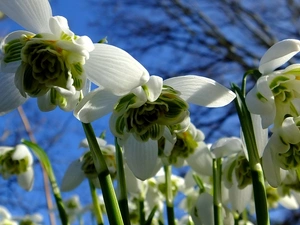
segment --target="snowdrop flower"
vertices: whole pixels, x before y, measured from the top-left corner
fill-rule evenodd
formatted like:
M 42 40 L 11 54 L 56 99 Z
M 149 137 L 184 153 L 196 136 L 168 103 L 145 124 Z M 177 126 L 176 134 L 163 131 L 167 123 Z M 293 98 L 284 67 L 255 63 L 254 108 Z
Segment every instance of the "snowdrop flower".
M 23 145 L 24 144 L 20 144 L 15 147 L 10 147 L 4 146 L 0 147 L 0 174 L 4 179 L 8 179 L 9 177 L 13 175 L 17 175 L 18 184 L 23 188 L 28 191 L 32 189 L 34 178 L 34 171 L 32 167 L 33 161 L 33 157 L 27 146 Z
M 197 199 L 196 203 L 194 206 L 194 208 L 191 213 L 192 218 L 195 224 L 204 225 L 210 225 L 215 224 L 214 219 L 214 211 L 213 196 L 210 194 L 206 192 L 202 193 L 201 193 Z M 234 219 L 232 214 L 228 209 L 224 208 L 223 207 L 222 213 L 223 219 L 223 223 L 226 225 L 233 225 L 234 223 Z
M 262 116 L 262 123 L 264 128 L 269 127 L 273 122 L 275 128 L 280 126 L 285 117 L 286 113 L 292 116 L 298 116 L 300 111 L 300 64 L 293 64 L 282 70 L 274 70 L 283 65 L 291 58 L 300 51 L 300 40 L 286 39 L 275 44 L 265 53 L 260 62 L 259 70 L 262 74 L 253 89 L 246 95 L 246 102 L 250 112 Z
M 88 148 L 89 148 L 88 143 L 86 138 L 80 143 L 80 147 L 84 147 L 84 148 L 88 149 L 79 159 L 73 161 L 69 166 L 63 178 L 61 186 L 61 191 L 69 191 L 74 189 L 81 184 L 84 179 L 87 178 L 91 180 L 94 183 L 95 187 L 100 188 L 100 184 L 99 182 L 97 173 L 91 153 Z M 106 144 L 108 143 L 102 138 L 97 138 L 98 143 L 104 156 L 104 158 L 112 178 L 115 178 L 117 170 L 116 167 L 115 150 L 115 146 Z
M 270 139 L 266 147 L 262 158 L 263 166 L 266 178 L 270 185 L 274 187 L 278 187 L 283 179 L 287 173 L 281 170 L 293 170 L 297 169 L 300 164 L 299 150 L 300 146 L 300 130 L 299 132 L 300 124 L 300 116 L 296 117 L 289 117 L 285 118 L 281 126 L 275 130 Z
M 162 137 L 174 144 L 176 140 L 171 132 L 174 129 L 184 130 L 188 128 L 189 123 L 183 123 L 189 116 L 188 107 L 188 103 L 196 104 L 209 107 L 220 107 L 226 105 L 232 101 L 235 97 L 234 93 L 212 80 L 207 78 L 191 75 L 172 78 L 163 81 L 159 76 L 151 76 L 147 83 L 132 90 L 125 95 L 120 97 L 115 95 L 108 90 L 103 88 L 99 88 L 88 94 L 79 104 L 74 111 L 74 115 L 80 120 L 85 123 L 91 122 L 113 111 L 110 121 L 110 128 L 113 134 L 120 139 L 119 144 L 123 147 L 126 160 L 129 167 L 138 178 L 144 180 L 154 175 L 157 171 L 158 155 L 158 140 Z
M 75 106 L 82 97 L 83 90 L 88 83 L 87 78 L 99 86 L 103 86 L 110 90 L 117 95 L 121 95 L 145 82 L 149 79 L 149 74 L 141 65 L 126 52 L 116 47 L 105 44 L 94 44 L 89 37 L 75 35 L 69 28 L 67 19 L 61 16 L 52 16 L 52 11 L 48 0 L 2 0 L 0 3 L 0 10 L 29 31 L 16 31 L 9 34 L 1 42 L 2 56 L 0 71 L 1 83 L 2 91 L 0 99 L 0 115 L 12 110 L 25 102 L 28 96 L 38 98 L 38 106 L 43 111 L 49 111 L 58 106 L 64 110 L 73 110 Z
M 16 221 L 12 220 L 10 212 L 4 207 L 2 206 L 0 206 L 0 225 L 17 225 L 18 223 Z
M 174 133 L 176 138 L 176 142 L 172 143 L 168 142 L 165 138 L 161 138 L 158 143 L 159 145 L 159 154 L 161 158 L 165 161 L 165 164 L 172 164 L 176 166 L 176 167 L 180 167 L 184 165 L 189 157 L 194 154 L 198 146 L 198 142 L 202 142 L 205 137 L 202 131 L 198 129 L 190 122 L 190 118 L 188 116 L 188 120 L 183 122 L 188 124 L 188 128 L 186 128 L 186 125 L 180 125 L 185 128 L 184 130 L 179 130 L 171 129 Z
M 212 145 L 211 148 L 216 157 L 225 157 L 223 161 L 223 177 L 225 186 L 229 191 L 229 198 L 228 200 L 232 206 L 233 210 L 239 213 L 243 212 L 243 211 L 249 202 L 252 196 L 252 178 L 248 160 L 244 152 L 244 147 L 243 143 L 241 139 L 234 137 L 229 138 L 222 138 Z
M 26 215 L 20 219 L 16 218 L 16 220 L 19 220 L 19 225 L 29 225 L 27 224 L 34 225 L 42 225 L 43 223 L 43 216 L 41 214 L 37 213 L 36 214 L 30 215 Z

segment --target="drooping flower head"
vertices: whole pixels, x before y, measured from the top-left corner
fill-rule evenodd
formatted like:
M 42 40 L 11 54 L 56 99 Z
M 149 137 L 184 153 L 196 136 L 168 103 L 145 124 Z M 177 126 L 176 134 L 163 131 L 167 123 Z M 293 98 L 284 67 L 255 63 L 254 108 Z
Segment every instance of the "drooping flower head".
M 89 150 L 89 146 L 86 138 L 80 144 L 80 146 L 88 150 L 78 159 L 73 161 L 69 166 L 63 178 L 61 186 L 61 191 L 69 191 L 74 189 L 81 184 L 84 179 L 87 178 L 94 183 L 95 187 L 100 188 L 100 185 L 95 165 L 92 157 L 92 153 Z M 117 171 L 116 167 L 115 150 L 115 146 L 107 144 L 105 140 L 101 138 L 97 138 L 98 143 L 104 156 L 105 161 L 109 170 L 109 171 L 113 180 L 116 176 Z
M 28 96 L 38 98 L 39 108 L 44 111 L 53 110 L 57 105 L 64 110 L 73 110 L 75 106 L 82 97 L 83 91 L 87 83 L 87 78 L 94 82 L 95 78 L 102 77 L 101 81 L 95 83 L 99 86 L 104 86 L 117 94 L 125 92 L 147 81 L 149 76 L 146 70 L 126 52 L 118 48 L 104 44 L 94 44 L 89 37 L 75 35 L 69 28 L 67 19 L 61 16 L 52 16 L 52 10 L 47 0 L 4 0 L 0 2 L 0 10 L 29 31 L 16 31 L 9 34 L 2 40 L 1 46 L 3 55 L 0 68 L 1 86 L 3 86 L 3 93 L 1 98 L 0 113 L 2 114 L 11 110 L 23 103 Z M 120 80 L 124 79 L 124 83 L 116 83 L 116 76 Z M 133 81 L 128 86 L 126 80 L 129 79 Z M 126 76 L 126 71 L 130 71 L 131 77 Z
M 0 147 L 0 174 L 4 179 L 8 179 L 10 177 L 14 175 L 17 175 L 17 179 L 20 186 L 26 190 L 30 191 L 33 185 L 34 177 L 34 172 L 32 166 L 33 162 L 33 158 L 31 153 L 28 148 L 24 145 L 20 144 L 15 147 L 8 147 L 6 146 Z
M 168 79 L 164 81 L 159 76 L 151 76 L 147 83 L 132 90 L 124 96 L 117 96 L 105 89 L 100 88 L 88 94 L 79 104 L 73 114 L 83 122 L 90 122 L 110 112 L 113 112 L 110 121 L 110 127 L 113 134 L 119 138 L 119 144 L 123 147 L 126 160 L 129 167 L 138 178 L 144 180 L 155 175 L 158 169 L 159 160 L 158 155 L 158 140 L 163 137 L 171 144 L 169 149 L 172 149 L 176 139 L 175 130 L 176 132 L 188 130 L 189 125 L 189 119 L 188 102 L 209 107 L 217 107 L 226 105 L 234 99 L 235 95 L 229 90 L 210 79 L 197 76 L 191 75 Z M 168 148 L 163 150 L 168 153 Z
M 270 48 L 261 59 L 259 69 L 262 74 L 254 87 L 246 96 L 246 102 L 250 112 L 255 114 L 259 114 L 262 118 L 262 122 L 264 129 L 274 123 L 275 128 L 280 127 L 286 115 L 298 116 L 300 112 L 300 64 L 293 64 L 281 70 L 274 70 L 283 65 L 291 58 L 300 51 L 300 41 L 292 39 L 288 39 L 277 43 Z

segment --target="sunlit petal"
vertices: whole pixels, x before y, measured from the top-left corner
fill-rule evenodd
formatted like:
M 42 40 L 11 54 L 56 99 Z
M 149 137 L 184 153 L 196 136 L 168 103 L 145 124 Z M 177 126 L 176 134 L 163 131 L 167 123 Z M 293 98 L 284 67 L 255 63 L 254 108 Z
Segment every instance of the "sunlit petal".
M 124 95 L 128 93 L 133 89 L 137 87 L 146 83 L 149 78 L 149 74 L 145 68 L 129 54 L 123 50 L 119 48 L 110 45 L 104 44 L 95 44 L 95 50 L 90 53 L 90 57 L 87 61 L 84 67 L 86 73 L 88 78 L 93 82 L 99 86 L 102 86 L 108 89 L 117 95 Z
M 164 81 L 164 85 L 168 85 L 181 92 L 181 97 L 188 102 L 198 105 L 209 107 L 219 107 L 224 106 L 228 104 L 235 98 L 235 94 L 230 90 L 211 79 L 199 76 L 191 75 L 182 76 L 171 78 Z
M 217 158 L 227 157 L 228 156 L 242 151 L 244 147 L 241 139 L 236 137 L 232 137 L 228 138 L 222 138 L 217 141 L 211 146 L 211 150 Z
M 82 99 L 74 111 L 74 116 L 84 123 L 89 123 L 111 112 L 119 97 L 115 95 L 113 95 L 110 91 L 102 89 L 99 88 L 91 92 Z
M 0 0 L 0 10 L 9 17 L 27 30 L 31 31 L 35 33 L 49 32 L 49 20 L 52 15 L 52 11 L 48 0 Z
M 267 51 L 261 59 L 260 63 L 259 70 L 262 74 L 267 74 L 271 72 L 285 63 L 300 51 L 300 41 L 295 39 L 286 39 L 275 44 L 270 48 Z
M 152 102 L 156 100 L 160 96 L 162 89 L 163 83 L 163 79 L 160 77 L 153 75 L 152 75 L 147 83 L 145 88 L 144 89 L 144 90 L 146 93 L 149 101 Z
M 26 172 L 22 173 L 17 176 L 18 184 L 23 188 L 28 191 L 30 191 L 32 188 L 34 180 L 34 171 L 32 167 L 28 167 Z
M 198 142 L 198 145 L 193 154 L 190 154 L 188 158 L 186 160 L 190 167 L 196 172 L 203 175 L 212 176 L 212 155 L 207 146 L 204 142 Z
M 157 141 L 149 140 L 146 142 L 137 141 L 133 136 L 134 135 L 130 135 L 124 145 L 124 155 L 128 166 L 135 176 L 139 179 L 143 180 L 147 179 L 151 177 L 157 172 L 156 169 L 157 162 L 158 158 L 158 146 Z

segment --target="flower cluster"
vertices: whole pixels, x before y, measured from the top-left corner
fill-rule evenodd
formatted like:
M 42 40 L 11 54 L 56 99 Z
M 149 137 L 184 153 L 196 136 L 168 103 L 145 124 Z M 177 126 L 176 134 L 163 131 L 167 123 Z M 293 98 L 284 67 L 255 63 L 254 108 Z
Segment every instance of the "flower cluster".
M 278 187 L 282 185 L 288 173 L 297 170 L 300 161 L 298 156 L 300 139 L 299 126 L 300 104 L 300 83 L 298 83 L 300 78 L 300 64 L 293 64 L 279 70 L 275 70 L 290 60 L 293 56 L 299 52 L 300 41 L 293 39 L 286 39 L 275 44 L 265 53 L 260 62 L 259 70 L 262 75 L 258 80 L 256 84 L 246 97 L 246 102 L 250 112 L 259 115 L 262 120 L 263 129 L 272 126 L 272 134 L 265 148 L 262 159 L 265 173 L 267 181 L 274 187 Z

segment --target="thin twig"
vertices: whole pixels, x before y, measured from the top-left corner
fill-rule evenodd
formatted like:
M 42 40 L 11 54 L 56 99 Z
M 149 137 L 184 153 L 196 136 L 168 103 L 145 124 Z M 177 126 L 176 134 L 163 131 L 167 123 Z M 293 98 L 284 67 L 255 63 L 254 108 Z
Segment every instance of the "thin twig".
M 53 209 L 53 204 L 50 191 L 49 185 L 49 181 L 48 176 L 43 166 L 41 165 L 43 177 L 44 186 L 47 205 L 49 212 L 49 216 L 50 224 L 52 225 L 56 225 L 55 215 Z M 36 143 L 36 140 L 33 133 L 31 128 L 30 123 L 24 111 L 22 106 L 19 106 L 17 109 L 23 123 L 23 124 L 31 142 Z

